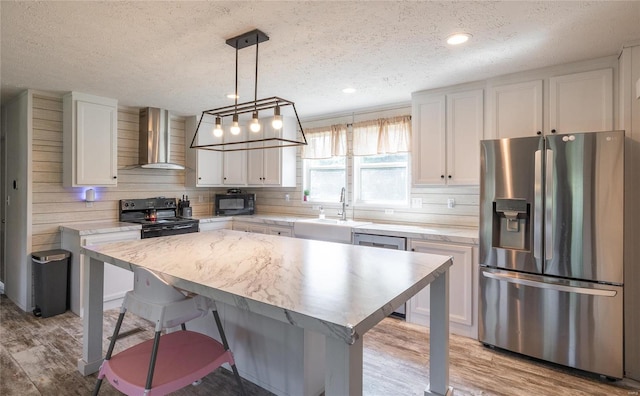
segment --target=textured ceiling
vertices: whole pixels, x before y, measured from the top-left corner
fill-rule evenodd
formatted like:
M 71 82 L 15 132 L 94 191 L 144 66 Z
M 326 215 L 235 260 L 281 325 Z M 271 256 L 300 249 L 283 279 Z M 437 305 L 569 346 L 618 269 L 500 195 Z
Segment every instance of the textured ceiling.
M 278 96 L 294 101 L 301 117 L 349 111 L 361 108 L 409 101 L 411 92 L 482 79 L 523 70 L 618 54 L 623 44 L 640 40 L 640 1 L 566 2 L 485 2 L 324 1 L 174 2 L 15 2 L 2 0 L 0 4 L 1 22 L 1 91 L 3 103 L 25 88 L 59 92 L 77 91 L 115 98 L 124 106 L 166 108 L 180 114 L 196 114 L 203 110 L 232 104 L 225 96 L 234 90 L 235 49 L 225 44 L 226 39 L 256 28 L 265 32 L 271 39 L 260 45 L 258 97 Z M 253 99 L 255 46 L 239 51 L 239 89 L 241 102 Z M 468 43 L 453 48 L 444 44 L 447 35 L 461 30 L 474 35 Z M 346 95 L 341 92 L 347 85 L 356 88 L 356 94 Z

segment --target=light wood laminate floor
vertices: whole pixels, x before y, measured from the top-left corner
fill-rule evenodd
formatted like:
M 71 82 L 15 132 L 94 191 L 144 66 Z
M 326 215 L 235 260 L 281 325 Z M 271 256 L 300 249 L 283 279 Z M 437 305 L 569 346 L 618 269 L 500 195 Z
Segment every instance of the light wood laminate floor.
M 2 294 L 0 298 L 0 396 L 48 395 L 89 395 L 95 383 L 95 375 L 82 377 L 76 369 L 76 362 L 81 353 L 82 320 L 70 312 L 48 318 L 36 318 L 32 314 L 23 312 Z M 506 352 L 487 349 L 475 340 L 451 335 L 450 352 L 450 381 L 455 390 L 455 395 L 636 395 L 640 395 L 640 383 L 627 380 L 611 383 L 584 373 L 544 363 Z M 428 364 L 428 330 L 397 319 L 387 318 L 364 336 L 364 394 L 373 396 L 400 395 L 422 395 L 427 384 Z M 237 395 L 237 385 L 228 370 L 220 369 L 203 379 L 199 386 L 190 386 L 176 395 Z M 145 328 L 117 342 L 121 349 L 152 337 L 152 328 L 148 323 L 128 315 L 121 332 Z M 105 315 L 104 336 L 111 335 L 117 316 L 117 310 L 111 310 Z M 245 381 L 245 387 L 250 395 L 271 395 L 267 391 Z M 99 395 L 119 395 L 106 381 Z M 105 340 L 105 350 L 109 343 Z

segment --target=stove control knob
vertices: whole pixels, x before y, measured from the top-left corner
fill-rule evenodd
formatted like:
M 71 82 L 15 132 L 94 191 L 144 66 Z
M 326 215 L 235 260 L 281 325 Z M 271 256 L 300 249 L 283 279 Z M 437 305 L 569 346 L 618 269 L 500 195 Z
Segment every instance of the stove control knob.
M 129 205 L 128 201 L 127 203 L 126 201 L 124 204 L 124 207 L 128 207 Z
M 135 203 L 133 202 L 132 201 L 130 205 L 132 208 L 135 207 Z

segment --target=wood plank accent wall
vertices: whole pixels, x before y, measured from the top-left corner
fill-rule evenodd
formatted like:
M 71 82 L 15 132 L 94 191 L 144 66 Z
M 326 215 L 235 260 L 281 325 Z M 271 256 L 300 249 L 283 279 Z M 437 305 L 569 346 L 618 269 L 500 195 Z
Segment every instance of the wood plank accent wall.
M 139 109 L 119 107 L 118 115 L 118 186 L 109 188 L 96 187 L 96 200 L 90 208 L 84 201 L 84 188 L 62 188 L 62 162 L 63 154 L 62 139 L 63 127 L 62 98 L 38 94 L 34 94 L 33 107 L 33 211 L 32 230 L 33 238 L 32 251 L 60 248 L 61 238 L 59 226 L 65 224 L 112 220 L 118 220 L 118 204 L 120 199 L 141 198 L 160 196 L 181 198 L 183 194 L 189 195 L 193 208 L 193 216 L 204 216 L 212 214 L 212 189 L 190 189 L 185 187 L 183 170 L 163 170 L 135 168 L 138 163 L 139 121 Z M 185 121 L 183 117 L 171 117 L 171 162 L 185 165 L 184 129 Z M 201 196 L 203 202 L 198 202 Z

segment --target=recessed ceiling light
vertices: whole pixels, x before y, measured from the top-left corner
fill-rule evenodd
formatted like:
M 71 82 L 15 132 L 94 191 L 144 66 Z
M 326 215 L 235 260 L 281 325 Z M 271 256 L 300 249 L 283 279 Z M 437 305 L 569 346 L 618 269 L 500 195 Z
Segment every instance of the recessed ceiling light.
M 471 35 L 472 34 L 464 33 L 458 33 L 450 35 L 447 39 L 447 43 L 451 45 L 456 45 L 464 43 L 470 39 Z
M 230 93 L 225 96 L 230 99 L 234 99 L 239 98 L 239 96 L 233 93 Z
M 345 88 L 341 91 L 346 94 L 351 94 L 356 92 L 356 89 L 354 88 L 348 87 L 350 88 Z

